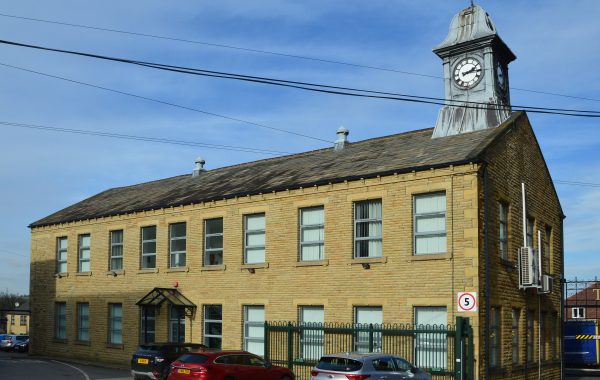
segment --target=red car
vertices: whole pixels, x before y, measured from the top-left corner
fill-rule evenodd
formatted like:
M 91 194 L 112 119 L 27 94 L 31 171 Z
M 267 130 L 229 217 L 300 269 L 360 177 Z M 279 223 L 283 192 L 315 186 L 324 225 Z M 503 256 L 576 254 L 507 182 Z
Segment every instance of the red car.
M 286 368 L 272 365 L 260 357 L 245 351 L 198 351 L 184 354 L 171 364 L 168 380 L 295 380 L 293 372 Z

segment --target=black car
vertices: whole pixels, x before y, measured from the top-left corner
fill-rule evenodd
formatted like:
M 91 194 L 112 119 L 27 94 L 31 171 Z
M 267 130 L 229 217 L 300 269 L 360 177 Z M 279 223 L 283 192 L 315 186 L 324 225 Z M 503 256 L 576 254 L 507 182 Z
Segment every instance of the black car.
M 17 335 L 15 338 L 15 342 L 13 343 L 12 350 L 18 352 L 28 352 L 29 348 L 29 336 L 25 335 Z
M 140 345 L 138 349 L 133 355 L 131 361 L 131 373 L 134 379 L 145 379 L 162 380 L 166 379 L 169 371 L 170 364 L 182 354 L 207 347 L 203 344 L 191 343 L 149 343 Z

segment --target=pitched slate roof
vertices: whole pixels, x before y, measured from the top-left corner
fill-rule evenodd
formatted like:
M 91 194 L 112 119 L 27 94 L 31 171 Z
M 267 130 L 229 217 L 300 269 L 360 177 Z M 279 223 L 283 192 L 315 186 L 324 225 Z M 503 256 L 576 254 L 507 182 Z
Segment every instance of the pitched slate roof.
M 336 152 L 331 148 L 246 163 L 202 172 L 197 178 L 188 174 L 141 184 L 107 190 L 32 223 L 29 227 L 35 227 L 182 205 L 187 205 L 200 202 L 296 188 L 392 174 L 477 161 L 494 139 L 512 126 L 521 113 L 515 113 L 506 122 L 496 128 L 434 139 L 430 138 L 434 129 L 424 129 L 351 143 L 341 151 Z

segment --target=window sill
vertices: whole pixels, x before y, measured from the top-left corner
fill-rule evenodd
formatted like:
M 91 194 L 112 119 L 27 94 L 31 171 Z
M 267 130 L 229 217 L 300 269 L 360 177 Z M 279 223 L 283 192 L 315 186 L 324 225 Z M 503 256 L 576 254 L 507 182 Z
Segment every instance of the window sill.
M 515 371 L 521 371 L 526 369 L 526 366 L 523 364 L 513 364 L 512 366 L 512 370 Z
M 107 343 L 106 347 L 110 349 L 118 349 L 123 350 L 124 348 L 124 344 L 121 344 Z
M 106 275 L 114 276 L 115 277 L 119 275 L 124 275 L 125 273 L 125 271 L 123 270 L 110 270 L 106 272 Z
M 381 257 L 371 257 L 357 258 L 353 258 L 350 265 L 374 264 L 379 263 L 387 263 L 387 259 L 386 255 Z
M 69 275 L 69 273 L 67 272 L 61 272 L 59 273 L 55 273 L 54 276 L 55 278 L 59 278 L 68 277 Z
M 295 267 L 300 267 L 319 266 L 328 266 L 329 264 L 329 260 L 327 259 L 323 259 L 325 260 L 316 260 L 304 261 L 300 261 L 295 263 Z
M 438 260 L 448 260 L 452 257 L 450 253 L 442 253 L 438 254 L 424 254 L 414 255 L 414 253 L 408 261 L 410 262 L 417 261 Z
M 54 343 L 67 344 L 68 342 L 68 340 L 67 339 L 53 338 L 52 342 Z
M 77 272 L 76 271 L 75 276 L 92 276 L 92 272 L 90 271 L 86 272 Z
M 201 271 L 225 271 L 226 269 L 226 265 L 222 264 L 223 265 L 211 265 L 203 266 L 201 269 Z
M 77 345 L 90 346 L 90 341 L 79 341 L 77 340 L 73 343 Z
M 180 272 L 189 272 L 189 267 L 185 266 L 181 267 L 175 267 L 166 269 L 165 273 Z
M 137 273 L 138 274 L 144 274 L 159 273 L 159 269 L 157 268 L 147 268 L 143 269 L 139 269 Z
M 268 263 L 254 263 L 252 264 L 242 264 L 241 266 L 241 270 L 258 269 L 270 268 Z
M 504 267 L 507 271 L 511 272 L 517 269 L 517 263 L 513 262 L 509 260 L 503 259 L 501 257 L 500 262 Z
M 503 375 L 503 376 L 507 374 L 507 369 L 502 367 L 498 367 L 500 366 L 496 367 L 491 367 L 490 369 L 490 373 L 494 375 Z

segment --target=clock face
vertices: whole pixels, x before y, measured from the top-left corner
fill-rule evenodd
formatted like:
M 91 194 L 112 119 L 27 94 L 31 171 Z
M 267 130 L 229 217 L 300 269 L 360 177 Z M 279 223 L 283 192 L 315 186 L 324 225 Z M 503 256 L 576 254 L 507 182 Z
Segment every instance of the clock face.
M 483 75 L 483 72 L 481 64 L 477 59 L 473 58 L 465 58 L 458 63 L 455 67 L 454 72 L 454 81 L 460 88 L 469 89 L 475 86 L 479 82 Z
M 505 72 L 501 64 L 499 63 L 498 62 L 496 69 L 496 77 L 497 83 L 500 88 L 500 89 L 505 90 L 506 88 L 506 84 L 507 80 Z

